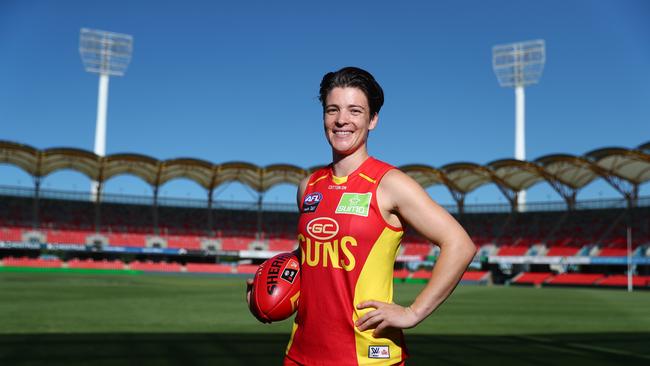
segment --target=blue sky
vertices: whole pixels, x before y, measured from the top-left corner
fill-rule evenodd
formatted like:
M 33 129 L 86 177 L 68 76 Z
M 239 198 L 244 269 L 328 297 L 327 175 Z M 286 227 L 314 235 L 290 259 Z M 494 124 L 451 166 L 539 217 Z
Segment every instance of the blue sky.
M 107 153 L 134 152 L 159 158 L 194 157 L 214 162 L 246 161 L 261 165 L 285 163 L 306 167 L 329 162 L 330 151 L 323 137 L 320 106 L 316 98 L 322 74 L 351 64 L 370 70 L 385 89 L 386 103 L 380 114 L 380 125 L 370 138 L 370 153 L 395 165 L 421 163 L 439 167 L 451 162 L 468 161 L 482 164 L 514 155 L 514 91 L 499 87 L 491 67 L 492 45 L 540 38 L 546 40 L 547 62 L 540 84 L 526 88 L 527 158 L 532 159 L 552 153 L 582 154 L 605 146 L 635 147 L 650 140 L 650 1 L 403 1 L 339 1 L 317 2 L 295 1 L 20 1 L 4 0 L 0 4 L 0 138 L 42 148 L 66 146 L 93 150 L 98 76 L 84 72 L 78 52 L 79 28 L 86 27 L 130 34 L 134 37 L 134 56 L 125 77 L 110 80 Z M 87 190 L 89 181 L 78 173 L 63 171 L 44 179 L 45 188 Z M 107 182 L 108 192 L 140 194 L 151 192 L 138 178 L 123 176 Z M 179 180 L 163 186 L 164 196 L 203 198 L 205 192 L 192 182 Z M 0 165 L 0 185 L 30 185 L 29 177 L 12 166 Z M 468 196 L 467 203 L 506 202 L 495 187 L 489 184 Z M 586 188 L 578 198 L 618 197 L 607 184 L 599 180 Z M 536 202 L 561 199 L 544 183 L 531 188 L 528 199 Z M 275 188 L 266 195 L 268 201 L 292 202 L 295 188 L 287 185 Z M 246 190 L 234 184 L 220 191 L 220 199 L 251 199 Z M 428 189 L 436 200 L 447 204 L 452 198 L 442 187 Z M 641 195 L 650 195 L 649 183 L 641 187 Z

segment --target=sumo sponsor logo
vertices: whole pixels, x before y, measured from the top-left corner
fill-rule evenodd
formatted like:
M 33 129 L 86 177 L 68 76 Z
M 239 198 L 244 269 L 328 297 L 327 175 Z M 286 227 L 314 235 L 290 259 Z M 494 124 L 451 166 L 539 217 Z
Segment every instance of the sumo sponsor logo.
M 342 195 L 335 212 L 337 214 L 349 214 L 367 217 L 369 212 L 369 209 L 371 201 L 372 193 L 347 193 L 347 192 Z
M 369 346 L 368 352 L 368 356 L 369 358 L 378 359 L 386 359 L 390 358 L 389 347 L 390 346 Z
M 319 204 L 322 200 L 323 196 L 320 192 L 314 192 L 305 196 L 303 203 L 303 207 L 302 212 L 305 213 L 311 212 L 315 212 Z
M 314 238 L 321 241 L 328 240 L 334 237 L 338 233 L 339 229 L 339 225 L 334 219 L 325 217 L 320 217 L 310 221 L 306 227 L 308 233 Z

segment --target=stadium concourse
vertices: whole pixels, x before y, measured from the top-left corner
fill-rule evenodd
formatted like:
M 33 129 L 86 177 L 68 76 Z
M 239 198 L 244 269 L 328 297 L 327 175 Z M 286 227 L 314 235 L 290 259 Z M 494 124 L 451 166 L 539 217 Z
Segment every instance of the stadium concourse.
M 18 167 L 34 177 L 34 188 L 0 186 L 0 270 L 26 269 L 165 272 L 182 273 L 212 273 L 250 276 L 264 259 L 295 248 L 295 230 L 298 214 L 294 205 L 263 204 L 263 193 L 278 183 L 296 184 L 317 167 L 305 169 L 290 165 L 257 166 L 239 162 L 216 164 L 196 159 L 159 160 L 138 154 L 118 154 L 101 157 L 91 152 L 72 148 L 39 149 L 12 142 L 0 141 L 0 162 Z M 482 166 L 470 163 L 452 163 L 438 169 L 423 164 L 399 167 L 424 187 L 440 184 L 448 188 L 457 204 L 448 208 L 469 232 L 479 250 L 463 280 L 467 282 L 533 285 L 627 286 L 628 267 L 634 273 L 633 286 L 650 289 L 650 197 L 639 197 L 639 186 L 650 180 L 650 145 L 649 141 L 634 149 L 604 148 L 579 156 L 557 154 L 542 157 L 533 161 L 499 160 Z M 99 184 L 99 192 L 106 181 L 119 174 L 132 174 L 151 184 L 153 196 L 144 197 L 99 193 L 90 201 L 88 192 L 44 190 L 39 186 L 43 177 L 63 169 L 76 170 Z M 438 255 L 439 248 L 407 231 L 400 250 L 395 273 L 396 281 L 422 281 L 427 279 Z M 206 200 L 158 198 L 159 187 L 176 178 L 192 179 L 207 190 Z M 258 202 L 232 202 L 212 201 L 215 187 L 233 180 L 246 184 L 260 194 Z M 524 211 L 517 207 L 517 193 L 540 182 L 547 182 L 565 201 L 556 203 L 528 204 Z M 464 205 L 465 195 L 485 184 L 495 184 L 509 201 L 507 205 Z M 621 199 L 586 201 L 576 201 L 577 192 L 595 179 L 604 179 L 622 195 Z

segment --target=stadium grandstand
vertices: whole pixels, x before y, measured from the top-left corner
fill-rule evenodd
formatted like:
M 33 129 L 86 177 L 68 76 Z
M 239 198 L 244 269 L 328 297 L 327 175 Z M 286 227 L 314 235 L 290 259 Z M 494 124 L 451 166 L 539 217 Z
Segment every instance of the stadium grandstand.
M 101 157 L 89 151 L 72 148 L 38 149 L 14 142 L 0 141 L 0 162 L 20 168 L 33 177 L 34 187 L 0 187 L 0 266 L 158 272 L 214 273 L 252 275 L 261 261 L 277 253 L 295 249 L 295 227 L 299 214 L 293 204 L 266 204 L 261 197 L 272 187 L 281 183 L 297 184 L 318 166 L 306 169 L 286 164 L 262 167 L 242 162 L 215 164 L 203 160 L 188 158 L 161 160 L 137 154 L 115 154 Z M 423 165 L 407 165 L 399 167 L 424 187 L 444 185 L 457 203 L 447 208 L 467 230 L 478 247 L 478 254 L 462 280 L 477 283 L 505 283 L 538 286 L 627 286 L 630 271 L 633 287 L 650 288 L 650 197 L 639 197 L 639 187 L 650 180 L 650 146 L 649 142 L 632 149 L 603 147 L 580 156 L 561 154 L 544 156 L 532 161 L 505 159 L 482 165 L 471 163 L 451 163 L 439 168 Z M 427 279 L 440 249 L 407 230 L 399 255 L 395 275 L 396 280 L 415 281 Z M 41 179 L 64 168 L 76 171 L 98 183 L 98 194 L 91 199 L 89 193 L 42 189 Z M 102 185 L 110 179 L 123 173 L 139 177 L 151 186 L 153 194 L 149 197 L 101 193 Z M 159 187 L 176 178 L 190 179 L 206 189 L 206 200 L 159 198 Z M 260 194 L 257 202 L 214 201 L 213 193 L 218 186 L 237 180 Z M 525 209 L 517 206 L 517 193 L 546 181 L 564 200 L 552 203 L 527 203 Z M 494 184 L 506 198 L 509 204 L 465 205 L 465 196 L 485 184 Z M 621 198 L 577 201 L 577 192 L 596 179 L 603 179 L 621 194 Z

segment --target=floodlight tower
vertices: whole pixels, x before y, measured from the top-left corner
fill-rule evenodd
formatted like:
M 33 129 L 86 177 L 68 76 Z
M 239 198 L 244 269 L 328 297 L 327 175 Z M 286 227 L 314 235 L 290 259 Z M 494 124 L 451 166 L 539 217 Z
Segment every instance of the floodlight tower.
M 80 32 L 80 38 L 79 49 L 82 61 L 87 72 L 99 74 L 99 85 L 97 114 L 94 149 L 95 155 L 104 156 L 106 151 L 106 123 L 108 95 L 109 76 L 123 76 L 131 59 L 133 44 L 133 37 L 129 35 L 97 30 L 82 28 Z M 92 198 L 97 199 L 98 182 L 93 181 L 91 187 Z
M 494 46 L 492 52 L 493 69 L 501 87 L 514 87 L 516 103 L 515 118 L 516 122 L 515 127 L 515 159 L 521 160 L 525 160 L 525 95 L 524 88 L 528 85 L 538 83 L 543 71 L 545 60 L 545 40 L 534 40 L 528 41 Z M 518 193 L 518 200 L 517 205 L 520 210 L 525 210 L 526 194 L 525 190 Z

